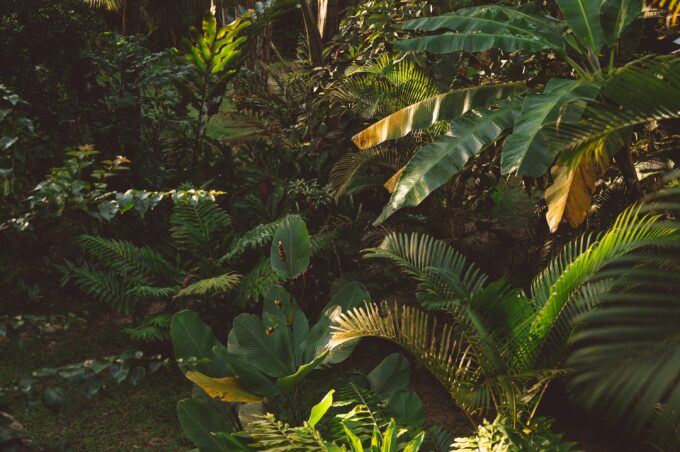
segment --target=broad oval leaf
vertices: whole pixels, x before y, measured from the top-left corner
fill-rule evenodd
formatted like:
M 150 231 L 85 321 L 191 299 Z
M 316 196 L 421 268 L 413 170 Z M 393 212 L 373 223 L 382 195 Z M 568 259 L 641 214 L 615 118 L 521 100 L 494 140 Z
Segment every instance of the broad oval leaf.
M 384 118 L 355 135 L 352 139 L 355 145 L 361 149 L 366 149 L 380 144 L 386 141 L 402 137 L 415 130 L 428 128 L 438 121 L 448 121 L 456 119 L 473 109 L 487 105 L 495 100 L 507 98 L 511 95 L 524 91 L 526 87 L 521 83 L 506 83 L 464 88 L 448 92 L 411 105 Z
M 388 356 L 366 376 L 369 382 L 372 390 L 378 394 L 382 399 L 386 401 L 399 391 L 407 388 L 410 380 L 410 365 L 407 359 L 399 353 L 395 353 Z
M 185 373 L 190 369 L 188 364 L 189 360 L 195 359 L 197 364 L 196 369 L 206 373 L 214 374 L 216 370 L 215 366 L 212 361 L 214 347 L 219 346 L 224 347 L 216 337 L 213 332 L 201 319 L 195 312 L 188 310 L 183 310 L 172 317 L 170 328 L 170 334 L 174 351 L 175 357 L 181 370 Z
M 387 405 L 389 412 L 396 417 L 403 424 L 414 427 L 421 427 L 424 422 L 423 405 L 419 396 L 414 392 L 407 390 L 401 390 L 392 396 Z
M 186 436 L 203 452 L 221 452 L 229 449 L 227 441 L 214 434 L 218 432 L 230 432 L 234 430 L 233 426 L 229 420 L 225 418 L 224 413 L 211 403 L 195 399 L 183 399 L 177 403 L 177 412 L 180 424 Z
M 456 173 L 462 169 L 469 159 L 499 138 L 503 131 L 512 127 L 519 109 L 518 103 L 510 103 L 496 110 L 484 113 L 480 116 L 469 116 L 453 122 L 454 136 L 442 135 L 416 152 L 404 168 L 392 194 L 391 198 L 374 224 L 379 224 L 403 207 L 413 207 L 418 205 L 435 190 L 450 180 Z
M 295 277 L 306 271 L 310 261 L 311 249 L 311 243 L 305 222 L 297 215 L 290 215 L 283 220 L 274 235 L 270 255 L 271 265 L 276 269 L 290 278 Z
M 282 377 L 296 373 L 296 368 L 292 346 L 290 330 L 286 327 L 266 327 L 258 317 L 250 314 L 241 314 L 234 319 L 233 326 L 229 334 L 228 347 L 229 352 L 247 361 L 253 366 L 265 374 L 275 377 Z

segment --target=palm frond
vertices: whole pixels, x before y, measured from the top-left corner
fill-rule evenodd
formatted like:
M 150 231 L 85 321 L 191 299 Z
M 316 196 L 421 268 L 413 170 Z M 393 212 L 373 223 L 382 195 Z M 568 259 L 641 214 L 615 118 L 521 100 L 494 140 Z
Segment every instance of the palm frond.
M 155 342 L 164 340 L 169 337 L 169 329 L 172 315 L 163 313 L 150 316 L 146 318 L 140 323 L 134 326 L 125 328 L 124 331 L 132 340 L 140 340 L 144 342 Z
M 248 301 L 252 300 L 256 301 L 264 297 L 272 286 L 278 283 L 285 281 L 285 276 L 273 268 L 268 257 L 264 257 L 258 261 L 242 279 L 240 283 L 239 293 L 238 297 L 242 305 L 246 305 Z
M 549 123 L 544 126 L 553 138 L 555 149 L 562 152 L 560 159 L 566 162 L 576 160 L 575 154 L 581 149 L 588 149 L 587 144 L 607 140 L 609 148 L 614 149 L 625 145 L 624 139 L 626 135 L 620 133 L 634 126 L 656 121 L 680 118 L 680 59 L 674 56 L 655 56 L 636 60 L 612 72 L 606 79 L 600 93 L 604 101 L 590 104 L 585 111 L 581 121 L 575 122 Z
M 257 449 L 275 452 L 300 451 L 319 452 L 324 452 L 328 450 L 327 446 L 317 430 L 312 427 L 305 426 L 301 427 L 292 427 L 287 424 L 277 420 L 273 414 L 269 413 L 245 427 L 245 433 L 255 441 L 251 446 Z
M 488 387 L 478 384 L 480 373 L 479 365 L 462 332 L 447 323 L 439 330 L 435 319 L 417 308 L 384 303 L 382 305 L 368 304 L 362 308 L 354 309 L 337 317 L 332 327 L 332 337 L 328 347 L 336 347 L 347 341 L 364 337 L 376 337 L 394 342 L 413 354 L 442 384 L 449 392 L 458 406 L 469 413 L 482 412 L 492 405 L 491 397 Z
M 427 235 L 415 233 L 410 234 L 398 233 L 389 233 L 379 247 L 365 250 L 365 258 L 382 258 L 390 260 L 398 265 L 407 273 L 429 286 L 422 288 L 430 290 L 438 289 L 438 298 L 446 300 L 465 298 L 470 296 L 482 288 L 488 278 L 474 263 L 468 262 L 467 258 L 448 245 Z

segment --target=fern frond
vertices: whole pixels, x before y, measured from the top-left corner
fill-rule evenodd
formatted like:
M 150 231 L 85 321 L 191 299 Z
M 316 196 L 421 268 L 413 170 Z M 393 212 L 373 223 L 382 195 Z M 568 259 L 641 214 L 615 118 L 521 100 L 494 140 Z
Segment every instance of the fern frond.
M 248 301 L 253 300 L 257 301 L 265 296 L 269 290 L 271 286 L 285 281 L 285 276 L 273 268 L 269 258 L 262 258 L 253 266 L 250 272 L 243 277 L 240 284 L 239 299 L 242 305 L 245 305 Z
M 320 232 L 310 237 L 311 245 L 311 255 L 314 256 L 322 252 L 327 250 L 332 247 L 337 240 L 339 236 L 339 232 L 336 230 L 329 230 L 331 231 Z
M 110 306 L 119 313 L 126 315 L 130 314 L 135 304 L 136 299 L 128 295 L 129 287 L 120 277 L 115 271 L 98 271 L 85 267 L 73 267 L 70 269 L 71 277 L 80 290 L 93 297 L 97 300 Z
M 144 342 L 155 342 L 164 340 L 169 337 L 169 328 L 172 315 L 163 313 L 151 316 L 146 318 L 138 325 L 125 328 L 124 331 L 132 340 L 140 340 Z
M 358 437 L 363 441 L 370 440 L 376 428 L 382 432 L 390 422 L 390 418 L 385 412 L 382 406 L 382 402 L 376 394 L 369 389 L 360 387 L 350 381 L 339 388 L 336 392 L 333 407 L 340 409 L 347 407 L 351 407 L 350 411 L 337 413 L 331 421 L 330 429 L 332 438 L 339 442 L 345 440 L 345 425 Z
M 211 255 L 215 244 L 223 240 L 232 221 L 227 213 L 214 202 L 207 200 L 203 200 L 194 204 L 190 203 L 180 203 L 175 205 L 171 217 L 171 236 L 178 249 L 188 252 L 195 256 L 203 257 Z
M 270 223 L 257 225 L 253 228 L 234 241 L 229 248 L 229 250 L 220 260 L 222 263 L 227 262 L 231 262 L 241 256 L 246 250 L 251 249 L 260 248 L 269 245 L 283 218 L 280 218 Z
M 625 141 L 627 134 L 620 133 L 634 126 L 663 120 L 680 118 L 680 60 L 675 56 L 664 56 L 648 57 L 634 61 L 615 71 L 607 78 L 601 92 L 605 102 L 594 102 L 585 110 L 582 120 L 576 123 L 547 124 L 543 126 L 552 134 L 556 149 L 562 152 L 560 159 L 564 161 L 577 161 L 579 150 L 591 148 L 587 144 L 606 140 L 610 149 L 619 148 L 626 145 Z
M 97 236 L 84 235 L 79 238 L 79 244 L 82 250 L 108 268 L 127 278 L 134 278 L 141 283 L 152 284 L 156 281 L 172 281 L 176 279 L 177 271 L 173 266 L 158 253 L 147 246 L 138 247 L 129 242 L 102 238 Z
M 241 278 L 241 275 L 231 272 L 215 277 L 200 280 L 183 288 L 177 293 L 176 297 L 191 296 L 204 296 L 225 293 L 237 286 Z

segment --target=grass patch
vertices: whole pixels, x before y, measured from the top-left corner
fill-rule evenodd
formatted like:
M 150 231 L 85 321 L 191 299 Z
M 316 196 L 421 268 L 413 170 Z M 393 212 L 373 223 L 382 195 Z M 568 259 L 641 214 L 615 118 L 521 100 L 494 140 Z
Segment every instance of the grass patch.
M 30 406 L 18 402 L 10 404 L 8 410 L 30 433 L 37 441 L 55 444 L 66 444 L 76 450 L 175 450 L 191 448 L 191 444 L 183 435 L 176 416 L 175 406 L 178 399 L 190 396 L 190 386 L 173 366 L 144 378 L 137 387 L 126 382 L 118 386 L 112 382 L 90 401 L 80 394 L 79 389 L 60 379 L 55 380 L 54 384 L 64 388 L 69 398 L 60 413 L 53 413 L 40 403 Z M 32 371 L 39 368 L 60 366 L 84 361 L 89 358 L 98 358 L 118 354 L 129 348 L 129 339 L 120 333 L 121 326 L 109 324 L 80 325 L 71 330 L 49 334 L 41 339 L 28 337 L 16 342 L 6 340 L 0 343 L 0 385 L 8 385 L 30 375 Z

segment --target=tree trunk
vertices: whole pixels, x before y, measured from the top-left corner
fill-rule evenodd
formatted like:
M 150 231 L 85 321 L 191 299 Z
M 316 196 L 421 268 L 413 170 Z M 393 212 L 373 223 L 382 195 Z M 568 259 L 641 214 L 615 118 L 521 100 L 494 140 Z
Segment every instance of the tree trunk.
M 340 21 L 340 13 L 344 6 L 344 0 L 318 0 L 318 10 L 317 25 L 323 43 L 328 42 L 334 35 L 338 29 Z
M 122 11 L 122 22 L 121 26 L 123 35 L 131 35 L 139 33 L 141 30 L 141 0 L 123 0 Z
M 310 57 L 310 60 L 313 66 L 318 67 L 322 65 L 322 42 L 320 32 L 311 7 L 308 0 L 299 0 L 302 11 L 305 27 L 306 34 Z

